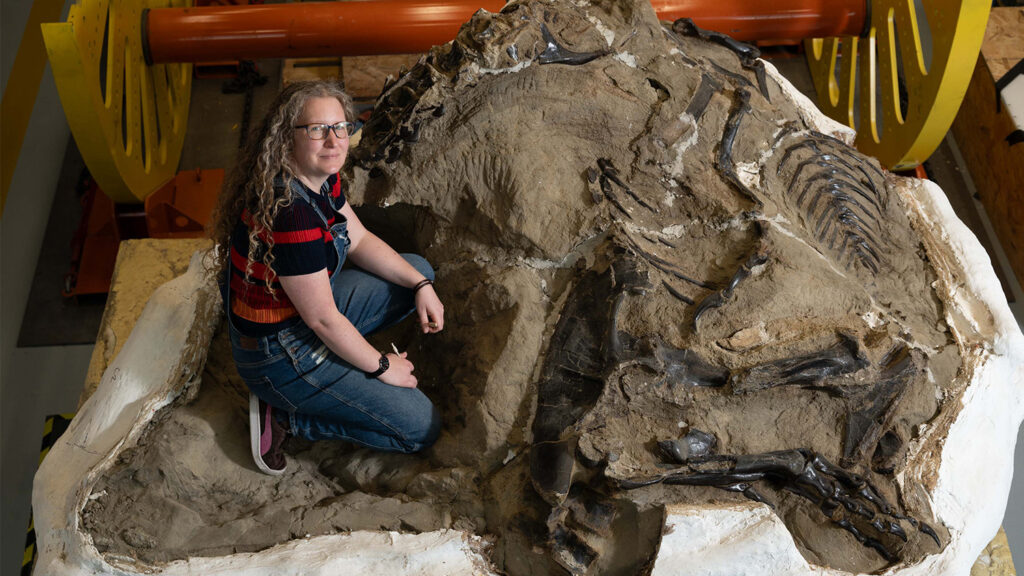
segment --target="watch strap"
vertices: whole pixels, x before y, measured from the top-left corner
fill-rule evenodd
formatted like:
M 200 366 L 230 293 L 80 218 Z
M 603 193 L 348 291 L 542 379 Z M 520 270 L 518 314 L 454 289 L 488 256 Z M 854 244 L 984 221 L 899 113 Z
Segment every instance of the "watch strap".
M 366 372 L 367 376 L 371 378 L 377 378 L 388 370 L 390 366 L 390 363 L 386 355 L 387 354 L 382 353 L 379 360 L 379 365 L 377 370 L 372 372 Z

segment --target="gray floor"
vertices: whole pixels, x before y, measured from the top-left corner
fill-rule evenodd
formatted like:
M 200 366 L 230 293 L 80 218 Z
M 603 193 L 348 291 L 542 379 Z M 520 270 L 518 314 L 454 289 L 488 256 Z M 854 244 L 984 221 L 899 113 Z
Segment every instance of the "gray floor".
M 92 346 L 17 348 L 16 342 L 69 136 L 68 129 L 51 76 L 48 70 L 43 80 L 0 225 L 0 391 L 0 473 L 2 520 L 0 535 L 0 576 L 19 574 L 29 516 L 31 484 L 37 464 L 44 417 L 48 414 L 69 412 L 75 409 L 91 352 Z M 0 9 L 3 33 L 0 37 L 0 60 L 5 87 L 31 2 L 3 2 Z M 1024 559 L 1024 474 L 1017 474 L 1004 524 L 1016 559 Z M 1024 320 L 1024 294 L 1013 280 L 1010 289 L 1016 294 L 1015 315 Z M 1017 465 L 1024 464 L 1023 435 L 1018 437 Z M 1009 270 L 1000 252 L 996 262 Z

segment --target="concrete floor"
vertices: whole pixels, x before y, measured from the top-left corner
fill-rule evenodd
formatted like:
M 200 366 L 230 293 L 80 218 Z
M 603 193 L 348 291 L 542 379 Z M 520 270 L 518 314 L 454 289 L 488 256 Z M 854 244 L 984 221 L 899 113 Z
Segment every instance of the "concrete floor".
M 32 479 L 36 468 L 45 415 L 75 410 L 93 346 L 18 348 L 16 342 L 70 133 L 48 67 L 39 92 L 0 224 L 0 390 L 0 505 L 3 514 L 0 529 L 0 576 L 19 574 L 29 516 Z M 0 7 L 0 59 L 4 89 L 31 6 L 31 2 L 4 2 Z M 1024 474 L 1017 474 L 1004 523 L 1015 558 L 1024 562 Z M 1018 284 L 1010 280 L 1017 299 L 1013 309 L 1019 321 L 1024 321 L 1024 294 Z M 1016 464 L 1024 465 L 1022 434 L 1018 436 Z M 1008 271 L 1005 257 L 998 249 L 996 261 Z

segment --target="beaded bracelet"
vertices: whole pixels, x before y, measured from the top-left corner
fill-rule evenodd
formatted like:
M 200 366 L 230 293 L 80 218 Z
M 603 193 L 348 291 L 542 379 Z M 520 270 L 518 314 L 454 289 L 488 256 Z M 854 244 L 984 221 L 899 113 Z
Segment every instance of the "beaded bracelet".
M 413 292 L 415 293 L 425 286 L 429 285 L 433 285 L 433 282 L 429 279 L 425 279 L 417 283 L 413 288 Z

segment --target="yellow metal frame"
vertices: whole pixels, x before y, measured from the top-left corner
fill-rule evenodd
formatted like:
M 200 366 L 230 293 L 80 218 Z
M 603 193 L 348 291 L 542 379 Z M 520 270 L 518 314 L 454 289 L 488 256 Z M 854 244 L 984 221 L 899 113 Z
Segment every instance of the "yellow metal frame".
M 871 19 L 869 28 L 863 36 L 807 40 L 806 44 L 808 61 L 822 111 L 831 117 L 858 130 L 856 145 L 862 152 L 877 157 L 882 164 L 893 170 L 914 168 L 929 157 L 949 130 L 967 90 L 984 35 L 991 3 L 983 0 L 931 0 L 925 3 L 925 14 L 917 15 L 914 0 L 871 0 Z M 925 52 L 922 46 L 922 25 L 928 26 L 932 43 L 930 67 L 926 67 Z M 899 78 L 902 70 L 906 100 L 901 106 Z M 855 123 L 855 109 L 860 123 Z
M 138 203 L 176 174 L 187 125 L 191 85 L 191 64 L 146 65 L 142 54 L 141 21 L 144 8 L 189 6 L 189 0 L 79 0 L 71 8 L 66 22 L 41 25 L 47 52 L 63 107 L 77 145 L 93 177 L 105 194 L 118 203 Z

